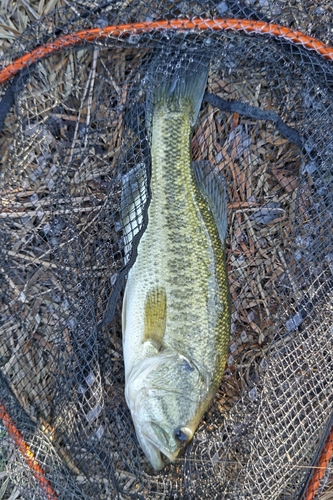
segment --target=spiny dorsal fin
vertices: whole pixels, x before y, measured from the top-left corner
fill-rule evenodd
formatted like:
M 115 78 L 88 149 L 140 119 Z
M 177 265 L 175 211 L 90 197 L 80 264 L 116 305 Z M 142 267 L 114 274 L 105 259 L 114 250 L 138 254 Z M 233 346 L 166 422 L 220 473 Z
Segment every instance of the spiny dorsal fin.
M 145 312 L 144 335 L 143 341 L 152 340 L 159 350 L 162 344 L 166 326 L 166 293 L 164 288 L 160 287 L 156 287 L 147 293 L 144 312 Z

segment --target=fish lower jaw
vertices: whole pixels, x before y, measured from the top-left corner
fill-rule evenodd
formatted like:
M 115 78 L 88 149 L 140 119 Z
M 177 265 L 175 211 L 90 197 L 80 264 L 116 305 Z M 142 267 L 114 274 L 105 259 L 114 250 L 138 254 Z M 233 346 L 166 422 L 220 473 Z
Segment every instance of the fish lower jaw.
M 160 449 L 160 454 L 164 455 L 170 462 L 175 462 L 177 460 L 178 456 L 179 450 L 174 454 L 171 453 L 163 449 Z
M 149 459 L 149 460 L 151 464 L 155 470 L 159 470 L 163 469 L 166 465 L 165 460 L 169 460 L 172 463 L 176 461 L 178 457 L 178 451 L 176 454 L 172 454 L 169 452 L 163 449 L 163 450 L 156 448 L 156 452 L 157 452 L 159 456 L 159 460 L 153 463 L 153 461 Z
M 167 449 L 162 446 L 156 444 L 150 439 L 143 435 L 139 441 L 144 452 L 150 463 L 155 470 L 160 470 L 164 468 L 166 464 L 164 459 L 168 459 L 170 462 L 174 462 L 177 460 L 180 449 L 176 450 L 176 452 L 172 453 Z

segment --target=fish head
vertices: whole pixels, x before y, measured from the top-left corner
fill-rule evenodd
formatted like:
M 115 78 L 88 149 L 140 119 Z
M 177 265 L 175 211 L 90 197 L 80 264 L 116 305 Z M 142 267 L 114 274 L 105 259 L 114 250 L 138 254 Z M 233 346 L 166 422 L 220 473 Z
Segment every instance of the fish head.
M 164 467 L 163 455 L 173 462 L 177 459 L 180 453 L 191 440 L 203 414 L 207 406 L 207 386 L 198 368 L 187 358 L 175 352 L 169 352 L 146 359 L 138 364 L 127 379 L 125 391 L 127 403 L 130 408 L 138 440 L 144 452 L 154 469 L 159 470 Z

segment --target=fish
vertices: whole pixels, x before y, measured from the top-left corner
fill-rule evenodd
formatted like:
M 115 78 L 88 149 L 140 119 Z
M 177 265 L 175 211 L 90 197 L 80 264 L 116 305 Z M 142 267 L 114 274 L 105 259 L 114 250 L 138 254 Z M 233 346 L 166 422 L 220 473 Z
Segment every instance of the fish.
M 225 254 L 225 242 L 227 227 L 227 200 L 224 181 L 213 173 L 205 174 L 199 162 L 191 162 L 191 139 L 206 87 L 209 67 L 189 63 L 187 67 L 164 78 L 156 77 L 147 110 L 147 124 L 150 135 L 151 159 L 150 197 L 147 224 L 138 244 L 136 259 L 128 274 L 122 305 L 122 327 L 125 374 L 125 398 L 130 411 L 139 443 L 151 466 L 158 472 L 169 462 L 177 460 L 193 436 L 220 385 L 228 356 L 231 312 Z M 131 243 L 143 220 L 143 207 L 149 198 L 147 185 L 148 175 L 144 164 L 139 164 L 126 175 L 122 187 L 122 213 L 126 254 L 130 253 Z

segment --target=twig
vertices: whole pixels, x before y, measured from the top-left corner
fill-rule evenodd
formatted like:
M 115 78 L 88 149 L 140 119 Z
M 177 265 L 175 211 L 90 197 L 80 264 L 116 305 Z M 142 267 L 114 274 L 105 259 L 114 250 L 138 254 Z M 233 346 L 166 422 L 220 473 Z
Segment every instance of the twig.
M 90 72 L 90 79 L 88 97 L 87 111 L 86 122 L 86 129 L 84 147 L 87 148 L 88 136 L 89 136 L 87 132 L 88 128 L 90 124 L 91 111 L 91 107 L 93 102 L 93 92 L 96 75 L 96 71 L 97 59 L 100 52 L 100 48 L 96 47 L 94 49 L 93 55 L 92 68 Z
M 84 90 L 76 122 L 76 124 L 72 141 L 72 144 L 68 160 L 68 164 L 71 164 L 73 157 L 79 129 L 79 126 L 81 118 L 81 114 L 84 107 L 84 103 L 87 97 L 91 91 L 91 86 L 93 83 L 93 78 L 95 73 L 96 67 L 96 61 L 95 56 L 96 50 L 99 51 L 97 47 L 94 51 L 93 67 L 90 71 Z M 89 124 L 86 119 L 86 124 Z M 86 140 L 85 145 L 86 147 Z M 87 117 L 88 120 L 88 114 Z M 86 136 L 87 138 L 87 133 Z

